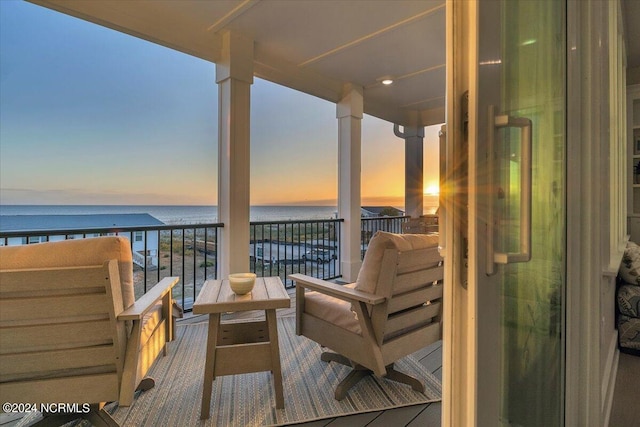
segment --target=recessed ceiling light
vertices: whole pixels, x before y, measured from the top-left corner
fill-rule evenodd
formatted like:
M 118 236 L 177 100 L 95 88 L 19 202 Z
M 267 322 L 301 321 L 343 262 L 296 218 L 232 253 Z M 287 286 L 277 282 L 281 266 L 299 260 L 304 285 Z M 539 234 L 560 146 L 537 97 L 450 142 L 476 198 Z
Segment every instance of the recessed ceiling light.
M 380 82 L 384 85 L 391 85 L 393 82 L 393 80 L 391 79 L 384 79 Z

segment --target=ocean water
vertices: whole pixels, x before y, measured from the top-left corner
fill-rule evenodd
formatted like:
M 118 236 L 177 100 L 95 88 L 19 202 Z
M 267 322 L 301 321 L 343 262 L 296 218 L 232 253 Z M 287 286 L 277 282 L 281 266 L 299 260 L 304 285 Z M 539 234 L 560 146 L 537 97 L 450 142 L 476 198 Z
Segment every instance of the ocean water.
M 205 223 L 213 223 L 218 222 L 216 206 L 170 206 L 148 205 L 0 205 L 0 215 L 59 215 L 143 213 L 147 213 L 169 225 Z M 337 207 L 332 206 L 252 206 L 250 212 L 250 221 L 270 221 L 316 219 L 327 219 L 336 218 Z

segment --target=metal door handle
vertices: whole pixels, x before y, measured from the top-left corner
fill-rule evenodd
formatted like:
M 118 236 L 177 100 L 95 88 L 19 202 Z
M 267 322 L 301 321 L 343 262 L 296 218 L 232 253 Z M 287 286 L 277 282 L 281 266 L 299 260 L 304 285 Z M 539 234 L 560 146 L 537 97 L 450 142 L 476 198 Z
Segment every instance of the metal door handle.
M 489 106 L 488 141 L 488 150 L 489 154 L 488 163 L 488 184 L 491 197 L 488 203 L 487 240 L 487 275 L 495 274 L 495 265 L 523 262 L 528 262 L 531 258 L 531 227 L 532 191 L 532 123 L 531 119 L 495 114 L 495 106 Z M 496 226 L 493 211 L 493 198 L 497 192 L 493 181 L 494 171 L 494 153 L 495 133 L 496 129 L 513 127 L 521 129 L 521 136 L 520 140 L 521 148 L 520 195 L 520 225 L 519 252 L 497 252 L 494 247 L 494 230 Z

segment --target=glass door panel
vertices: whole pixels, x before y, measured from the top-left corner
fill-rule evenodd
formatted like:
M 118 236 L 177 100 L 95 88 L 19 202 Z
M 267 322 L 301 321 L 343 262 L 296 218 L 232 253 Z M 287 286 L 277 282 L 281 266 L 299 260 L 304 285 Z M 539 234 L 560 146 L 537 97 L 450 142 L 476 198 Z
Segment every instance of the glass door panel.
M 482 212 L 482 203 L 478 204 L 478 218 L 487 220 L 487 258 L 477 260 L 487 266 L 486 277 L 479 273 L 478 286 L 497 286 L 499 290 L 495 305 L 480 309 L 478 322 L 483 322 L 482 311 L 500 309 L 496 334 L 500 343 L 499 374 L 499 424 L 511 426 L 562 426 L 564 414 L 564 339 L 565 239 L 565 130 L 566 30 L 564 2 L 519 0 L 499 1 L 480 0 L 478 107 L 479 121 L 486 120 L 486 130 L 479 126 L 478 145 L 483 146 L 482 139 L 487 138 L 488 163 L 487 176 L 488 212 Z M 531 148 L 528 152 L 524 128 L 498 125 L 500 116 L 531 121 Z M 530 233 L 528 256 L 515 256 L 523 247 L 523 233 Z M 491 107 L 495 109 L 495 119 L 483 119 Z M 479 370 L 489 354 L 479 354 Z M 529 173 L 531 177 L 530 185 L 522 178 Z M 530 218 L 523 211 L 530 209 Z

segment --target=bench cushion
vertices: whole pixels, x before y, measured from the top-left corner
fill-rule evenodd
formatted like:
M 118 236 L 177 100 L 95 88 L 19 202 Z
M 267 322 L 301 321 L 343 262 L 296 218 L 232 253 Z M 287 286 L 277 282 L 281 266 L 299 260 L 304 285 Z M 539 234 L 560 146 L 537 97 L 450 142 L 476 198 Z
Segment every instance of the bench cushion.
M 305 312 L 335 325 L 355 333 L 360 334 L 361 330 L 356 314 L 352 309 L 351 303 L 316 291 L 305 292 Z M 345 285 L 345 287 L 354 288 L 355 283 Z

